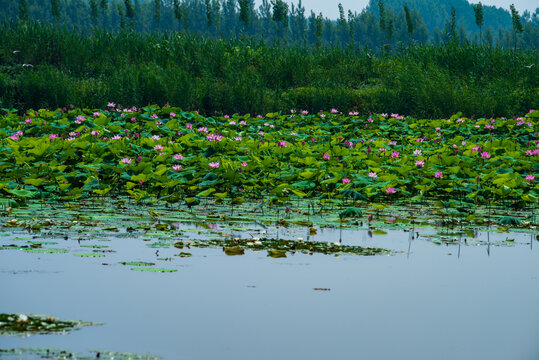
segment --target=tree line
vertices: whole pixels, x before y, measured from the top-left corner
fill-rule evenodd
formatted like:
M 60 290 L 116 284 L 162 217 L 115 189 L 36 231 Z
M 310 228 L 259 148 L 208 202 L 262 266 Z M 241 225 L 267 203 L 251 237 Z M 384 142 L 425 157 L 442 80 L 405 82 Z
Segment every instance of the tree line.
M 374 49 L 392 49 L 399 45 L 420 44 L 439 44 L 452 42 L 480 44 L 507 48 L 518 47 L 537 48 L 539 44 L 539 7 L 532 15 L 529 11 L 519 14 L 513 5 L 508 11 L 479 3 L 473 5 L 464 0 L 453 0 L 449 2 L 441 0 L 371 0 L 366 8 L 360 11 L 344 8 L 341 3 L 337 4 L 339 15 L 335 20 L 313 11 L 308 14 L 301 1 L 289 3 L 283 0 L 262 0 L 262 4 L 257 8 L 253 0 L 36 0 L 0 0 L 0 8 L 5 9 L 0 15 L 0 22 L 23 20 L 40 20 L 88 31 L 97 28 L 115 31 L 130 29 L 140 32 L 171 31 L 215 37 L 252 37 L 266 41 L 319 47 L 323 45 L 344 46 L 356 45 Z

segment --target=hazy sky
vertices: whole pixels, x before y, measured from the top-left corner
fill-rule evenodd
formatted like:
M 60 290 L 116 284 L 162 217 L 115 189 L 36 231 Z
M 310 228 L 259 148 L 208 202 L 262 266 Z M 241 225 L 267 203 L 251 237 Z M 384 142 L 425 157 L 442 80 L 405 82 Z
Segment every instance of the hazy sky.
M 342 3 L 346 13 L 347 13 L 348 9 L 359 12 L 368 4 L 368 0 L 301 0 L 306 10 L 306 15 L 310 14 L 311 9 L 317 13 L 322 12 L 325 16 L 336 19 L 338 16 L 338 2 Z M 481 2 L 485 5 L 492 5 L 504 8 L 509 9 L 510 4 L 514 3 L 517 10 L 521 13 L 527 8 L 532 14 L 538 6 L 539 7 L 537 0 L 482 0 Z M 288 0 L 287 2 L 297 4 L 298 0 Z M 255 0 L 258 5 L 260 5 L 261 0 Z M 473 3 L 477 3 L 479 1 L 470 1 Z

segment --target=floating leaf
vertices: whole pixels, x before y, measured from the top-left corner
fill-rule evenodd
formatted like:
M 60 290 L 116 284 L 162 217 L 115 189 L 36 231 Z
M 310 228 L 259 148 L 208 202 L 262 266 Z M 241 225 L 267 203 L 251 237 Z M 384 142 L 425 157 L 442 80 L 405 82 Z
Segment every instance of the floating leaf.
M 169 273 L 176 272 L 179 270 L 175 269 L 156 268 L 142 267 L 136 267 L 130 269 L 136 271 L 152 272 Z
M 225 254 L 230 256 L 239 255 L 244 255 L 245 251 L 244 248 L 237 246 L 233 247 L 228 247 L 224 248 L 224 250 Z

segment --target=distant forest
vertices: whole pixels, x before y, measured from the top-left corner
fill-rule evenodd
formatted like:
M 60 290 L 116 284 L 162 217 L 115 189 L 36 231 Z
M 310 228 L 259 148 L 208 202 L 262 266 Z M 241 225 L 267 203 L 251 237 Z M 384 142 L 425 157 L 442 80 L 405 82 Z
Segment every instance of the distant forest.
M 396 48 L 400 45 L 417 44 L 440 44 L 452 42 L 479 44 L 510 48 L 514 47 L 535 49 L 539 47 L 539 7 L 532 15 L 528 10 L 520 14 L 513 7 L 509 10 L 478 4 L 471 4 L 464 0 L 371 0 L 365 9 L 344 9 L 341 4 L 335 3 L 339 10 L 339 19 L 330 19 L 321 13 L 307 13 L 300 0 L 296 3 L 279 0 L 264 0 L 258 8 L 253 0 L 40 0 L 0 0 L 0 22 L 4 24 L 18 20 L 34 20 L 53 23 L 70 28 L 76 28 L 82 31 L 90 31 L 95 28 L 111 30 L 132 29 L 138 32 L 158 32 L 171 31 L 215 37 L 251 37 L 281 44 L 323 46 L 361 46 L 376 50 Z

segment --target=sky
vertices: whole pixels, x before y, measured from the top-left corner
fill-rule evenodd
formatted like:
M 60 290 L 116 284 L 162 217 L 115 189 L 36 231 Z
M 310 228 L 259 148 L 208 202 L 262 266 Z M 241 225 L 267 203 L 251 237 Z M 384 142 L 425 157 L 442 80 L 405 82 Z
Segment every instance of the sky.
M 368 0 L 302 0 L 303 5 L 306 9 L 306 15 L 310 14 L 311 9 L 317 13 L 322 12 L 327 17 L 335 19 L 338 17 L 338 2 L 342 3 L 346 13 L 350 9 L 353 11 L 361 12 L 368 3 Z M 508 9 L 511 4 L 514 3 L 517 10 L 521 13 L 527 8 L 532 14 L 539 5 L 537 0 L 482 0 L 483 5 L 491 5 Z M 261 4 L 261 0 L 255 0 L 257 6 Z M 298 0 L 291 0 L 294 4 L 297 4 Z M 479 1 L 470 1 L 473 3 L 477 3 Z M 286 0 L 289 4 L 290 0 Z

